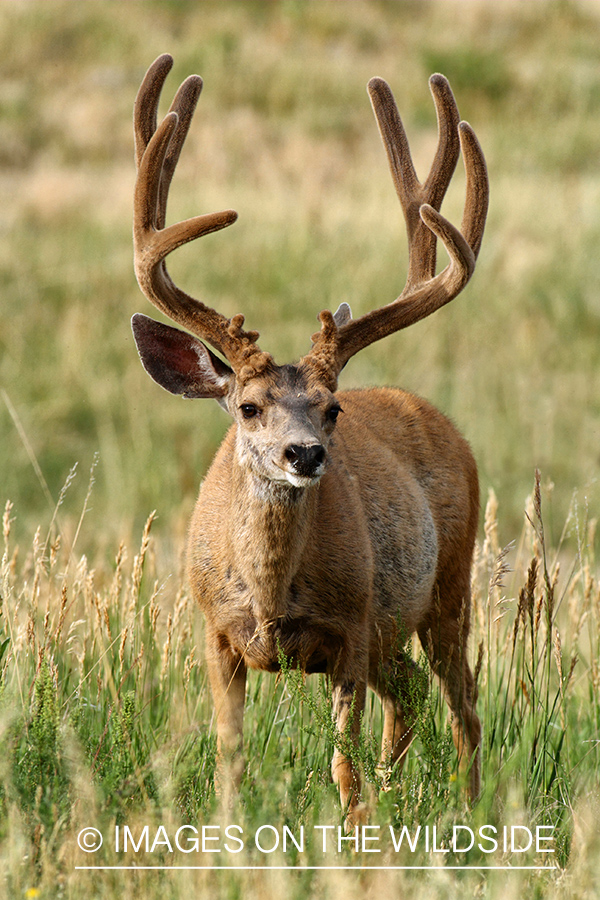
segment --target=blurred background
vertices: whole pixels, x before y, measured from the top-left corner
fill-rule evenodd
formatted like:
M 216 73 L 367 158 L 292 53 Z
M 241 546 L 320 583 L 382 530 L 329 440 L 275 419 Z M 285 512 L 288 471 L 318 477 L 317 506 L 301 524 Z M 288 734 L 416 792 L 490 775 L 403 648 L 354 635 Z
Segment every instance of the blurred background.
M 178 284 L 229 316 L 239 311 L 280 363 L 307 352 L 319 310 L 348 301 L 356 315 L 393 300 L 404 285 L 406 254 L 404 225 L 364 86 L 377 74 L 390 82 L 409 135 L 418 173 L 425 178 L 436 143 L 435 114 L 426 79 L 437 70 L 449 77 L 462 115 L 475 129 L 488 159 L 492 206 L 474 279 L 459 298 L 429 319 L 360 353 L 343 372 L 342 386 L 393 383 L 425 396 L 451 417 L 472 444 L 479 465 L 483 500 L 491 487 L 498 496 L 502 543 L 517 535 L 536 466 L 554 487 L 544 521 L 559 537 L 573 505 L 597 507 L 600 419 L 600 11 L 599 2 L 483 2 L 295 0 L 220 2 L 4 0 L 0 13 L 0 503 L 12 500 L 16 534 L 28 534 L 51 515 L 74 464 L 78 470 L 60 511 L 65 530 L 79 518 L 96 454 L 95 480 L 80 542 L 93 555 L 140 528 L 153 508 L 164 546 L 180 547 L 199 483 L 229 423 L 216 402 L 183 401 L 162 391 L 141 369 L 128 322 L 135 311 L 155 314 L 137 287 L 132 268 L 131 215 L 134 172 L 130 109 L 149 62 L 166 50 L 176 58 L 160 107 L 165 111 L 179 82 L 193 71 L 204 76 L 204 90 L 171 190 L 169 221 L 232 206 L 240 212 L 237 224 L 176 252 L 168 265 Z M 464 199 L 464 175 L 458 171 L 442 211 L 459 223 Z

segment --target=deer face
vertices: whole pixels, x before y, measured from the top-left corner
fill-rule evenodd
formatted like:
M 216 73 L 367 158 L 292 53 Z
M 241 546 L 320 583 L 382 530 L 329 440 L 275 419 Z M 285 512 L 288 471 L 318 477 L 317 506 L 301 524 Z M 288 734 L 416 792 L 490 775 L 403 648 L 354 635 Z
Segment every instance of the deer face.
M 276 366 L 269 357 L 265 366 L 253 375 L 240 378 L 198 339 L 182 331 L 137 314 L 132 322 L 135 339 L 143 365 L 152 378 L 169 392 L 191 398 L 214 398 L 230 413 L 236 424 L 236 451 L 239 463 L 257 476 L 271 482 L 286 483 L 297 488 L 307 487 L 317 483 L 326 468 L 328 448 L 338 415 L 342 410 L 333 393 L 314 367 L 308 364 Z
M 316 483 L 325 470 L 329 443 L 341 408 L 334 395 L 309 368 L 301 365 L 275 367 L 241 385 L 236 381 L 228 398 L 227 406 L 237 425 L 236 445 L 239 462 L 253 471 L 257 475 L 271 481 L 288 483 L 295 487 L 306 487 Z

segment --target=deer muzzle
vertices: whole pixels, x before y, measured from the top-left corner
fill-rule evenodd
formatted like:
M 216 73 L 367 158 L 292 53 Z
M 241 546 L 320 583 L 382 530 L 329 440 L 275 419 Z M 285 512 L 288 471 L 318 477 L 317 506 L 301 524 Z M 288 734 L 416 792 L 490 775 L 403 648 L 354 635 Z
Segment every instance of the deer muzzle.
M 324 469 L 326 453 L 325 448 L 320 444 L 307 445 L 299 444 L 289 444 L 285 451 L 284 455 L 293 473 L 299 476 L 312 479 L 321 475 Z

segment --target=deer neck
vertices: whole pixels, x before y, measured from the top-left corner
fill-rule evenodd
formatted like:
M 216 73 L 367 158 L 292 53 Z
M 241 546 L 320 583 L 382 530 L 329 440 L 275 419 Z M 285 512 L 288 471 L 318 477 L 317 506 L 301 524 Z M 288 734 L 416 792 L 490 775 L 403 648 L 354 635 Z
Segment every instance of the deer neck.
M 296 488 L 289 485 L 270 481 L 257 475 L 244 466 L 235 465 L 232 482 L 231 525 L 232 551 L 235 561 L 235 568 L 251 599 L 254 614 L 258 621 L 267 622 L 285 615 L 289 588 L 305 551 L 315 512 L 318 487 Z

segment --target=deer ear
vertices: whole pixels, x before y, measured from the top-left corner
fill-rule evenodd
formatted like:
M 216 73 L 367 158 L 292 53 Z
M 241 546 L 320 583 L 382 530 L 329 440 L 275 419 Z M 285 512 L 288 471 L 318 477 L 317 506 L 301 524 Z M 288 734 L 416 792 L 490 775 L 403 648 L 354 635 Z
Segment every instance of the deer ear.
M 233 375 L 232 370 L 195 337 L 185 332 L 154 320 L 142 314 L 135 314 L 131 321 L 134 336 L 140 358 L 147 373 L 161 386 L 171 393 L 182 395 L 186 398 L 210 398 L 221 401 L 227 396 Z

